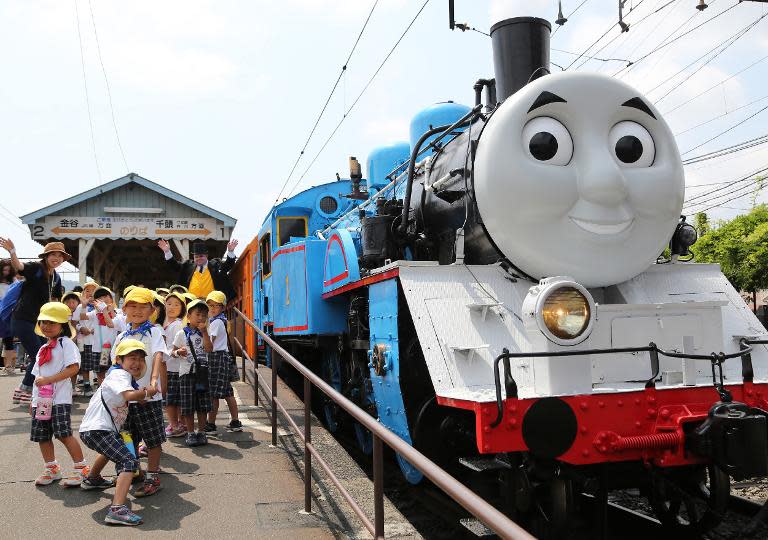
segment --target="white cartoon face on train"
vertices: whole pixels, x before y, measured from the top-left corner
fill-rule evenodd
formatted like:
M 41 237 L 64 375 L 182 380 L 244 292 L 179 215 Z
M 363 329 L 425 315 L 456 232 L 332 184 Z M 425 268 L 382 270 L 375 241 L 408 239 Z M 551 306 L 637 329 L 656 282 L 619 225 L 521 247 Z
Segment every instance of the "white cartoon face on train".
M 475 162 L 475 194 L 484 225 L 500 250 L 519 268 L 535 278 L 568 274 L 587 287 L 612 285 L 632 278 L 652 264 L 668 242 L 678 221 L 684 199 L 684 180 L 682 164 L 674 137 L 660 113 L 635 89 L 613 78 L 586 73 L 549 75 L 534 81 L 507 99 L 489 121 L 481 137 Z

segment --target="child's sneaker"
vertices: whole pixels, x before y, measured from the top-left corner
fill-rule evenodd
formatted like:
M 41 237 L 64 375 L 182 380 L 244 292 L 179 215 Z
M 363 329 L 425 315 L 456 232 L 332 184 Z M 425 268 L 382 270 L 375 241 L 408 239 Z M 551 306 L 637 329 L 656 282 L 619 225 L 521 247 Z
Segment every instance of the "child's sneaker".
M 14 390 L 12 401 L 13 404 L 26 404 L 31 403 L 32 396 L 30 391 L 26 391 L 19 388 Z
M 161 489 L 159 475 L 156 473 L 147 473 L 144 481 L 143 485 L 137 488 L 134 492 L 134 497 L 145 497 L 153 495 Z
M 237 420 L 231 420 L 231 422 L 226 426 L 227 430 L 231 431 L 232 432 L 241 432 L 243 431 L 243 427 L 241 421 Z
M 189 432 L 186 434 L 185 441 L 185 445 L 188 447 L 193 447 L 198 446 L 198 440 L 196 434 L 197 433 Z
M 82 396 L 88 398 L 89 398 L 93 396 L 93 392 L 92 388 L 90 384 L 87 384 L 83 386 L 82 392 Z
M 86 476 L 81 483 L 81 487 L 83 490 L 106 489 L 113 487 L 115 485 L 114 481 L 110 479 L 106 479 L 100 476 L 96 477 L 92 477 Z
M 60 466 L 57 464 L 52 465 L 46 465 L 42 474 L 35 480 L 35 484 L 39 486 L 49 485 L 53 483 L 53 482 L 62 478 Z
M 87 477 L 90 471 L 89 467 L 87 465 L 83 465 L 79 466 L 75 465 L 73 471 L 66 477 L 61 480 L 60 484 L 64 487 L 76 487 L 81 486 L 82 481 Z
M 185 426 L 181 425 L 177 425 L 173 430 L 170 436 L 174 438 L 186 436 L 187 432 L 187 430 Z
M 196 434 L 197 442 L 197 446 L 207 445 L 208 441 L 207 436 L 205 432 L 199 432 Z
M 218 434 L 217 426 L 214 423 L 206 422 L 204 430 L 204 434 L 207 435 L 214 436 Z
M 143 523 L 143 519 L 129 510 L 124 504 L 120 506 L 111 506 L 104 520 L 105 523 L 109 524 L 133 526 L 139 525 Z
M 166 426 L 164 431 L 166 436 L 167 437 L 171 437 L 174 431 L 174 430 L 173 426 L 169 424 L 170 425 Z

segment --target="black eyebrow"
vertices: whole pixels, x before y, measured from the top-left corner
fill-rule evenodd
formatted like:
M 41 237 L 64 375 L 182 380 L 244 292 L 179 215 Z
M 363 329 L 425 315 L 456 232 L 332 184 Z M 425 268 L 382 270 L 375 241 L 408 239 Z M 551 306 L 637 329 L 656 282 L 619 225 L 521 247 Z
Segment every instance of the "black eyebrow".
M 567 103 L 567 101 L 561 97 L 553 93 L 547 91 L 543 91 L 536 99 L 531 106 L 528 111 L 528 113 L 538 108 L 548 104 L 558 102 Z
M 646 113 L 654 119 L 657 119 L 653 113 L 648 106 L 640 97 L 635 97 L 623 103 L 622 106 L 634 108 Z

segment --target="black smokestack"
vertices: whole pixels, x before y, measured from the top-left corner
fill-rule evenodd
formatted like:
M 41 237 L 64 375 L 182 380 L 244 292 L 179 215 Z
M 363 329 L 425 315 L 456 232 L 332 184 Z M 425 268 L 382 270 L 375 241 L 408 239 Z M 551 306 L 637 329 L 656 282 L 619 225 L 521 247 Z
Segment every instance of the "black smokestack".
M 502 101 L 524 86 L 530 81 L 549 73 L 550 41 L 551 24 L 546 20 L 533 17 L 517 17 L 500 21 L 492 26 L 490 32 L 492 42 L 497 94 L 498 102 Z

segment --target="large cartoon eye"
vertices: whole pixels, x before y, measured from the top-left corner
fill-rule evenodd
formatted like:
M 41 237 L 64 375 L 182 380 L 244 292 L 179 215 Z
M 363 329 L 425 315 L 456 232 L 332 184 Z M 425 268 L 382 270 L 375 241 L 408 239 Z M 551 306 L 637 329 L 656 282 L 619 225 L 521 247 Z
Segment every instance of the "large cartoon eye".
M 652 137 L 648 130 L 638 123 L 631 121 L 622 121 L 615 125 L 611 130 L 609 134 L 609 142 L 614 154 L 623 167 L 633 168 L 648 167 L 652 165 L 655 157 L 655 145 Z
M 522 139 L 527 154 L 534 159 L 541 162 L 553 165 L 563 166 L 569 163 L 573 154 L 573 141 L 566 127 L 560 122 L 550 117 L 538 117 L 529 121 L 523 128 Z

